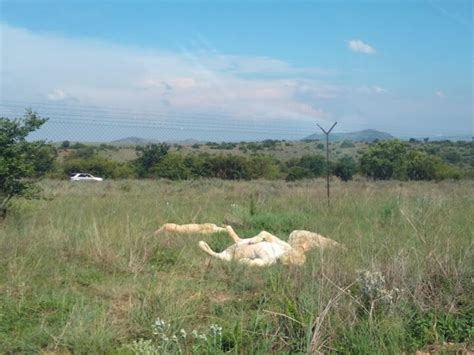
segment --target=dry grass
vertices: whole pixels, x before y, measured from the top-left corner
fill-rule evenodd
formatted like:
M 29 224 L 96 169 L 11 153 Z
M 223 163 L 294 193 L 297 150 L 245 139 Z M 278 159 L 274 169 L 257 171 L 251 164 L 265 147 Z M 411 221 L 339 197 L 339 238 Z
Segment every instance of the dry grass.
M 14 209 L 0 227 L 0 352 L 91 353 L 126 351 L 122 346 L 140 338 L 151 339 L 158 345 L 150 327 L 157 317 L 170 322 L 175 329 L 204 330 L 215 322 L 223 327 L 221 350 L 238 353 L 299 352 L 397 353 L 421 349 L 434 344 L 462 342 L 465 349 L 472 337 L 473 257 L 474 182 L 452 183 L 357 182 L 333 184 L 331 209 L 327 210 L 323 180 L 291 183 L 262 181 L 235 182 L 201 180 L 184 182 L 150 181 L 119 181 L 100 184 L 73 184 L 49 180 L 43 183 L 43 200 L 16 201 Z M 345 244 L 348 251 L 311 252 L 304 267 L 286 267 L 279 265 L 257 271 L 241 265 L 210 261 L 196 246 L 201 236 L 154 236 L 152 232 L 165 222 L 222 224 L 230 218 L 240 222 L 236 229 L 240 236 L 249 237 L 264 229 L 283 239 L 294 229 L 312 230 Z M 358 269 L 382 273 L 386 292 L 393 292 L 393 299 L 375 299 L 366 293 L 358 278 Z M 214 250 L 221 250 L 230 244 L 226 235 L 218 234 L 204 238 Z M 192 344 L 183 345 L 186 352 L 193 352 Z M 256 196 L 254 206 L 250 209 L 250 195 Z

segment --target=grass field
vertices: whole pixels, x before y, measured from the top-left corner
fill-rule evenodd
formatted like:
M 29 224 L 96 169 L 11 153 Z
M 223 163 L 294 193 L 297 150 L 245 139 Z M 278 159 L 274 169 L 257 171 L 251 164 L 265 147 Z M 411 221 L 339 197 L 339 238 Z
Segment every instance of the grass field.
M 331 209 L 327 207 L 324 180 L 293 183 L 260 181 L 247 182 L 203 181 L 174 182 L 130 180 L 88 184 L 44 180 L 41 200 L 16 200 L 13 209 L 0 226 L 0 353 L 154 353 L 311 353 L 398 354 L 426 350 L 453 351 L 472 348 L 474 308 L 473 304 L 474 256 L 473 244 L 474 184 L 471 180 L 460 183 L 367 182 L 333 183 Z M 285 239 L 294 228 L 311 230 L 346 244 L 347 251 L 311 251 L 304 267 L 287 267 L 280 265 L 259 269 L 209 259 L 197 246 L 198 240 L 205 238 L 214 249 L 222 249 L 231 244 L 226 235 L 204 236 L 154 236 L 153 232 L 164 222 L 232 224 L 240 236 L 249 237 L 264 229 Z

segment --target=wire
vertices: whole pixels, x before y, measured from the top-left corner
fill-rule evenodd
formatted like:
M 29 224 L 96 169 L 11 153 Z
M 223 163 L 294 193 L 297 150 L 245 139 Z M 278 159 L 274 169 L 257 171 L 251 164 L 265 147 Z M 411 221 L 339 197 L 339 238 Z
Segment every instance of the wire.
M 281 120 L 273 120 L 269 122 L 256 122 L 226 113 L 196 113 L 178 112 L 166 110 L 129 110 L 116 108 L 88 106 L 73 104 L 16 101 L 2 100 L 0 104 L 0 109 L 5 108 L 12 114 L 28 106 L 35 106 L 45 111 L 44 115 L 50 118 L 49 123 L 80 125 L 88 125 L 110 127 L 117 126 L 121 127 L 161 129 L 180 131 L 221 132 L 270 135 L 275 134 L 281 135 L 288 134 L 307 136 L 316 131 L 312 123 L 300 122 L 301 128 L 288 126 L 291 122 Z M 383 125 L 392 133 L 402 136 L 410 137 L 443 136 L 466 136 L 465 132 L 429 129 L 430 131 L 412 129 L 408 131 L 400 127 Z

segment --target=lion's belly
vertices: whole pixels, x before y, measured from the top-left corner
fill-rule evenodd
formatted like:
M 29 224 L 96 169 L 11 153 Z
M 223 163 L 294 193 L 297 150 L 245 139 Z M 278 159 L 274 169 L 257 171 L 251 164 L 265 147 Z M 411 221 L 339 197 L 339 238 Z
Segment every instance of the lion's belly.
M 264 241 L 255 244 L 245 245 L 236 245 L 235 249 L 233 250 L 234 254 L 234 259 L 242 259 L 242 258 L 270 260 L 274 262 L 284 254 L 288 249 L 287 245 L 282 244 L 278 244 Z

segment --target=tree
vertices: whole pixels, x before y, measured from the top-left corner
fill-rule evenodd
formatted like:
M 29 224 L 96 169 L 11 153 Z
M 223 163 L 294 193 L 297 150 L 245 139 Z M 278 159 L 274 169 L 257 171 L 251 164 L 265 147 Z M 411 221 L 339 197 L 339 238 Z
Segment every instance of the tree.
M 278 178 L 280 174 L 279 167 L 276 160 L 270 155 L 257 154 L 257 155 L 250 157 L 250 178 L 253 179 L 263 178 L 266 179 L 274 179 Z
M 209 160 L 206 164 L 212 173 L 214 178 L 215 177 L 222 179 L 231 180 L 247 180 L 251 178 L 251 167 L 247 158 L 240 156 L 227 155 L 227 156 L 222 155 L 218 155 Z
M 304 178 L 317 177 L 321 176 L 325 173 L 326 169 L 326 162 L 324 157 L 320 155 L 304 155 L 299 159 L 292 159 L 287 162 L 287 167 L 290 169 L 294 167 L 299 167 L 304 170 L 298 169 L 294 169 L 293 172 L 297 176 L 304 175 L 303 179 Z M 311 176 L 305 176 L 307 175 L 306 171 L 309 171 Z
M 447 148 L 450 150 L 448 150 L 444 153 L 443 154 L 443 158 L 449 163 L 454 164 L 458 164 L 462 159 L 462 155 L 456 150 Z
M 351 141 L 349 140 L 345 140 L 340 144 L 340 148 L 344 149 L 347 148 L 354 148 L 355 146 L 355 144 Z
M 190 169 L 186 166 L 185 161 L 182 155 L 175 153 L 170 153 L 165 155 L 157 165 L 153 166 L 150 170 L 150 174 L 157 177 L 165 178 L 173 180 L 181 180 L 190 178 L 191 173 Z
M 424 152 L 419 150 L 413 151 L 408 154 L 406 163 L 407 175 L 410 180 L 432 180 L 436 178 L 438 169 L 440 168 L 442 164 L 440 159 Z
M 139 146 L 136 149 L 138 157 L 135 161 L 139 177 L 146 177 L 150 175 L 150 170 L 161 161 L 166 154 L 167 154 L 170 147 L 167 143 L 161 143 L 159 144 L 149 144 L 143 147 Z
M 34 168 L 34 174 L 36 177 L 40 177 L 53 170 L 55 165 L 55 161 L 57 157 L 57 150 L 53 145 L 49 144 L 45 144 L 41 142 L 32 143 L 36 145 L 33 150 L 33 156 L 32 156 Z
M 29 109 L 22 118 L 12 119 L 4 117 L 0 117 L 0 213 L 5 214 L 9 201 L 15 196 L 19 196 L 23 195 L 30 190 L 32 183 L 24 179 L 30 177 L 34 174 L 35 168 L 35 153 L 44 146 L 44 142 L 28 142 L 26 139 L 30 133 L 40 128 L 48 119 L 38 117 L 36 113 Z
M 345 182 L 352 180 L 353 175 L 355 171 L 356 165 L 353 158 L 349 156 L 344 156 L 338 160 L 334 168 L 334 174 L 338 177 Z
M 385 180 L 393 178 L 404 179 L 406 175 L 405 168 L 405 159 L 407 154 L 407 150 L 404 144 L 398 140 L 391 140 L 389 141 L 380 141 L 370 146 L 363 154 L 360 160 L 361 168 L 362 172 L 367 176 L 376 180 Z
M 320 155 L 303 155 L 300 159 L 298 166 L 305 168 L 311 171 L 314 177 L 318 177 L 323 175 L 326 171 L 326 162 L 324 157 Z

